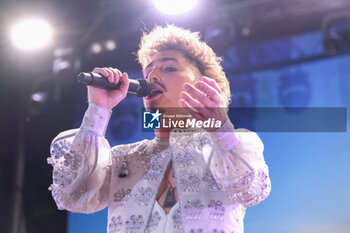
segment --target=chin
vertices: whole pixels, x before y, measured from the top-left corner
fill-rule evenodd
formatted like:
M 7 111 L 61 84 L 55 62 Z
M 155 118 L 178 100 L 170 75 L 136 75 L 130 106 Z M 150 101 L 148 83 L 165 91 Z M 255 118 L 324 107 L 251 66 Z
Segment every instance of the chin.
M 161 97 L 163 96 L 158 96 L 157 98 L 153 98 L 149 99 L 150 98 L 144 98 L 144 105 L 146 109 L 160 109 L 167 108 L 169 107 L 167 103 L 169 100 Z
M 178 103 L 179 100 L 175 100 L 178 102 L 176 102 L 166 95 L 161 94 L 151 98 L 143 98 L 145 109 L 148 111 L 155 111 L 158 109 L 164 112 L 166 109 L 170 109 L 181 108 L 179 104 Z
M 145 99 L 144 102 L 144 106 L 147 111 L 157 111 L 155 110 L 164 108 L 164 106 L 160 103 L 158 102 L 160 101 L 153 100 L 149 100 Z
M 171 112 L 175 110 L 176 112 L 176 108 L 177 109 L 181 107 L 172 105 L 167 104 L 155 103 L 149 103 L 145 104 L 145 109 L 148 111 L 155 111 L 159 109 L 162 113 L 167 112 L 171 111 Z

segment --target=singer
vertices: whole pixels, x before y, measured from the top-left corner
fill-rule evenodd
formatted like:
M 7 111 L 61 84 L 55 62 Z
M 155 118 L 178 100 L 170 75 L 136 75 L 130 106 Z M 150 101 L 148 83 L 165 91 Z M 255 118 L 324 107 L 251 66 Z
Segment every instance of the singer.
M 111 148 L 104 136 L 112 110 L 126 97 L 129 83 L 128 75 L 115 68 L 96 68 L 92 71 L 106 77 L 111 84 L 121 82 L 119 90 L 106 90 L 91 86 L 87 87 L 89 105 L 80 128 L 60 133 L 53 141 L 50 148 L 51 156 L 48 161 L 53 167 L 53 183 L 50 187 L 54 199 L 59 209 L 65 209 L 73 212 L 92 213 L 108 207 L 108 220 L 107 233 L 144 232 L 173 233 L 177 232 L 214 233 L 244 233 L 243 221 L 247 207 L 257 205 L 269 195 L 271 187 L 268 171 L 263 155 L 263 144 L 256 133 L 241 129 L 235 129 L 227 115 L 227 108 L 230 102 L 230 90 L 228 81 L 220 64 L 220 60 L 206 43 L 200 40 L 199 34 L 171 25 L 163 27 L 157 26 L 149 33 L 143 35 L 137 55 L 145 77 L 151 83 L 151 92 L 143 99 L 145 108 L 149 110 L 161 109 L 164 114 L 175 115 L 190 115 L 195 119 L 206 120 L 214 118 L 223 122 L 220 128 L 196 129 L 190 128 L 178 130 L 170 128 L 155 130 L 155 139 L 145 140 L 126 145 L 118 145 Z

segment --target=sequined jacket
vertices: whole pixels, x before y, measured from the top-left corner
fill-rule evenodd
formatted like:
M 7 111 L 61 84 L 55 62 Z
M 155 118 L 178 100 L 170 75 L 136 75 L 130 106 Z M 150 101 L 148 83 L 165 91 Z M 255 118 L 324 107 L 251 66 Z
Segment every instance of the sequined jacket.
M 115 146 L 111 149 L 104 136 L 111 112 L 96 105 L 90 103 L 80 128 L 60 133 L 52 142 L 50 151 L 52 156 L 47 160 L 53 167 L 53 183 L 49 188 L 59 209 L 65 209 L 73 212 L 92 213 L 103 209 L 108 206 L 108 232 L 152 232 L 158 220 L 154 218 L 154 209 L 156 195 L 166 169 L 171 160 L 176 181 L 179 209 L 173 217 L 173 228 L 180 231 L 166 230 L 166 232 L 210 232 L 243 233 L 243 223 L 246 207 L 258 204 L 270 194 L 271 186 L 267 168 L 263 156 L 263 145 L 257 134 L 244 130 L 234 130 L 232 124 L 226 122 L 220 131 L 210 133 L 199 130 L 173 130 L 170 136 L 169 142 L 161 143 L 157 140 L 145 140 L 131 144 Z M 127 176 L 120 175 L 121 171 L 127 171 Z

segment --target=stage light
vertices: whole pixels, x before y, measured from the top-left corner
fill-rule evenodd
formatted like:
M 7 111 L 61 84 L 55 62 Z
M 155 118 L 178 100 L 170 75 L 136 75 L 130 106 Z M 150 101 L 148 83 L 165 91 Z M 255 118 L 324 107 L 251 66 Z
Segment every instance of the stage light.
M 116 45 L 115 41 L 111 40 L 107 40 L 105 43 L 105 49 L 108 51 L 112 51 L 116 49 Z
M 187 12 L 191 10 L 196 6 L 197 2 L 197 0 L 153 0 L 153 2 L 156 8 L 161 12 L 165 14 L 174 15 L 182 14 Z
M 345 11 L 341 12 L 337 12 L 329 15 L 324 18 L 322 23 L 323 39 L 323 46 L 328 55 L 336 55 L 346 51 L 350 51 L 350 11 Z
M 15 46 L 22 49 L 28 50 L 32 50 L 37 49 L 46 45 L 51 41 L 52 35 L 52 30 L 49 24 L 43 20 L 37 19 L 28 19 L 17 23 L 11 30 L 11 38 Z
M 100 43 L 95 43 L 97 42 L 93 43 L 92 43 L 90 48 L 92 52 L 92 53 L 97 54 L 101 52 L 102 51 L 102 47 Z
M 47 101 L 48 97 L 48 93 L 43 91 L 35 93 L 34 92 L 31 96 L 31 98 L 34 102 L 41 103 L 45 103 L 43 102 Z
M 339 54 L 342 50 L 344 45 L 344 42 L 342 36 L 337 32 L 331 32 L 325 36 L 324 37 L 323 42 L 323 46 L 328 55 L 332 55 L 330 56 Z

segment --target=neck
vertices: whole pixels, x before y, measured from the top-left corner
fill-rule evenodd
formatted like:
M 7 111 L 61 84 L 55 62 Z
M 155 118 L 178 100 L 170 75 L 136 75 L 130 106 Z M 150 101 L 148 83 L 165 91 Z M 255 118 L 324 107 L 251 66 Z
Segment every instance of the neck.
M 170 116 L 180 114 L 185 115 L 189 115 L 186 111 L 178 107 L 179 108 L 158 108 L 163 115 L 165 114 L 166 115 Z M 167 128 L 157 129 L 154 130 L 155 136 L 160 139 L 167 139 L 170 137 L 170 133 L 172 129 L 177 128 L 172 125 L 171 126 Z M 175 117 L 171 119 L 175 121 L 186 120 L 186 118 Z M 146 106 L 146 110 L 150 112 L 151 108 L 147 107 Z M 156 108 L 153 109 L 155 111 Z
M 171 126 L 167 128 L 157 129 L 154 130 L 156 137 L 160 138 L 161 139 L 168 138 L 170 137 L 170 133 L 172 129 L 176 128 L 180 128 L 178 127 L 174 127 L 173 125 L 169 125 L 167 126 Z M 171 120 L 178 121 L 186 121 L 187 118 L 174 118 Z M 182 129 L 190 128 L 192 127 L 182 127 Z
M 157 137 L 161 139 L 168 139 L 170 135 L 170 131 L 171 129 L 165 131 L 164 129 L 162 130 L 156 129 L 154 130 L 156 137 Z

